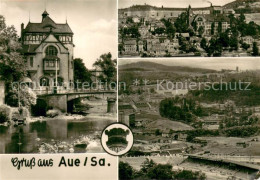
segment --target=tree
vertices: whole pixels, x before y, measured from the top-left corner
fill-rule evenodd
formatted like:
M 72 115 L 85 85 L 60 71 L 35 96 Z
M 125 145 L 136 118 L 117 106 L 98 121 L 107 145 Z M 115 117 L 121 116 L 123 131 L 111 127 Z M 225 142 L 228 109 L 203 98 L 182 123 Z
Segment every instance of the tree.
M 238 48 L 238 38 L 236 36 L 232 35 L 229 40 L 229 44 L 231 48 L 231 50 L 237 50 Z
M 156 165 L 149 169 L 147 175 L 150 179 L 163 180 L 167 180 L 165 179 L 169 180 L 173 179 L 173 176 L 174 174 L 172 170 L 172 165 L 168 164 L 162 165 L 163 164 L 159 164 L 157 165 Z
M 129 24 L 134 23 L 132 17 L 127 17 L 126 24 Z
M 222 33 L 222 22 L 219 22 L 218 25 L 218 32 L 219 34 Z
M 188 32 L 189 25 L 188 22 L 189 14 L 188 16 L 187 12 L 184 12 L 180 14 L 176 20 L 174 24 L 176 28 L 176 32 L 178 32 L 183 33 Z
M 199 29 L 198 28 L 197 21 L 194 20 L 196 19 L 194 19 L 191 24 L 195 32 Z
M 167 36 L 171 39 L 175 37 L 175 32 L 176 30 L 172 23 L 168 20 L 164 19 L 160 20 L 163 22 L 166 28 L 166 30 Z
M 184 171 L 179 171 L 174 174 L 175 179 L 177 180 L 190 179 L 190 180 L 192 179 L 196 179 L 205 180 L 206 178 L 205 174 L 203 173 L 198 172 L 194 172 L 187 170 L 182 170 Z
M 214 35 L 215 31 L 215 22 L 212 22 L 211 27 L 211 35 Z
M 156 129 L 155 134 L 157 136 L 163 135 L 162 134 L 162 132 L 158 129 Z
M 250 48 L 250 45 L 246 43 L 242 43 L 241 46 L 244 50 L 248 50 L 246 49 Z
M 207 40 L 203 37 L 200 43 L 201 48 L 203 48 L 205 50 L 207 47 Z
M 240 23 L 245 23 L 246 18 L 245 17 L 244 13 L 240 13 L 240 17 L 239 15 L 238 20 Z
M 156 165 L 156 164 L 153 160 L 149 160 L 147 157 L 146 160 L 142 163 L 141 168 L 141 170 L 140 171 L 145 174 L 146 173 L 147 173 L 149 169 Z
M 37 96 L 33 91 L 32 89 L 27 87 L 26 85 L 25 87 L 21 89 L 19 93 L 20 93 L 21 100 L 19 101 L 21 101 L 21 105 L 27 108 L 28 109 L 29 109 L 31 105 L 36 105 Z
M 7 95 L 6 96 L 6 100 L 7 104 L 14 107 L 18 107 L 20 103 L 20 105 L 25 107 L 28 109 L 29 109 L 31 105 L 36 105 L 37 97 L 37 96 L 33 90 L 26 85 L 22 83 L 19 82 L 19 86 L 18 84 L 13 85 L 13 88 L 10 88 Z M 20 102 L 19 101 L 20 99 Z
M 86 67 L 82 59 L 78 58 L 74 59 L 74 81 L 77 82 L 83 83 L 86 82 L 90 82 L 91 84 L 91 73 Z M 79 85 L 81 85 L 80 83 Z M 79 88 L 78 86 L 77 88 Z
M 257 44 L 255 41 L 253 44 L 253 51 L 252 55 L 255 56 L 259 56 L 259 47 L 258 49 Z
M 116 81 L 116 77 L 117 73 L 116 66 L 117 62 L 115 58 L 113 61 L 112 56 L 110 52 L 109 53 L 101 55 L 99 59 L 98 58 L 94 64 L 95 67 L 99 68 L 102 72 L 99 76 L 98 78 L 103 82 L 107 82 L 109 83 L 113 81 Z
M 27 75 L 26 68 L 24 61 L 24 57 L 20 54 L 22 48 L 21 45 L 18 40 L 17 32 L 14 26 L 8 27 L 5 24 L 5 19 L 2 17 L 4 20 L 2 25 L 0 28 L 0 75 L 2 79 L 3 80 L 8 84 L 8 88 L 10 88 L 10 83 L 15 82 L 17 82 L 23 79 Z
M 133 173 L 134 173 L 133 169 L 128 163 L 122 162 L 120 160 L 119 165 L 119 179 L 122 180 L 129 180 L 133 179 Z
M 205 30 L 203 26 L 200 26 L 198 30 L 198 31 L 200 38 L 203 34 Z
M 3 19 L 2 26 L 1 24 L 0 31 L 0 75 L 1 79 L 5 81 L 6 90 L 7 94 L 6 102 L 8 105 L 10 101 L 11 102 L 15 102 L 16 103 L 12 104 L 9 105 L 13 105 L 17 106 L 18 92 L 17 90 L 13 88 L 12 84 L 15 83 L 20 83 L 27 75 L 26 67 L 24 58 L 21 54 L 22 47 L 19 41 L 18 40 L 17 32 L 14 26 L 8 27 L 6 26 L 4 17 L 2 17 Z M 28 108 L 32 103 L 33 105 L 36 101 L 36 95 L 31 90 L 27 88 L 23 88 L 24 90 L 20 90 L 19 93 L 22 103 L 22 105 L 26 106 Z

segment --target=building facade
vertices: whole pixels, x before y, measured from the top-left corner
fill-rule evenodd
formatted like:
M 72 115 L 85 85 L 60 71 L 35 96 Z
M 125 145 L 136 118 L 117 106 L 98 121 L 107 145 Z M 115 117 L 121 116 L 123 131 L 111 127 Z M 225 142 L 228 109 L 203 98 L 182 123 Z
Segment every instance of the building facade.
M 31 79 L 35 86 L 51 90 L 50 87 L 57 84 L 54 82 L 58 82 L 58 86 L 62 86 L 65 90 L 73 81 L 74 76 L 73 63 L 73 51 L 74 47 L 73 40 L 73 33 L 67 22 L 63 24 L 56 23 L 50 18 L 48 13 L 45 10 L 42 15 L 42 22 L 38 23 L 31 23 L 30 21 L 24 29 L 24 24 L 21 24 L 21 40 L 23 51 L 24 56 L 26 57 L 25 64 L 26 64 L 29 78 Z

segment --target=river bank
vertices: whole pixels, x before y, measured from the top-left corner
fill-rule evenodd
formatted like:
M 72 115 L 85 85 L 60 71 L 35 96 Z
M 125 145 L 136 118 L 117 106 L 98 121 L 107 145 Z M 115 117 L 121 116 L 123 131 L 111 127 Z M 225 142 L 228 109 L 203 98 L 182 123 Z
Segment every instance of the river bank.
M 108 114 L 102 114 L 104 115 L 98 114 L 94 114 L 96 115 L 92 114 L 85 115 L 73 114 L 62 114 L 55 117 L 46 117 L 42 116 L 38 117 L 32 117 L 26 121 L 29 122 L 44 121 L 56 119 L 71 120 L 82 120 L 86 118 L 87 116 L 87 118 L 91 118 L 95 119 L 94 118 L 104 119 L 115 120 L 115 122 L 117 118 L 116 114 L 112 114 L 106 113 Z

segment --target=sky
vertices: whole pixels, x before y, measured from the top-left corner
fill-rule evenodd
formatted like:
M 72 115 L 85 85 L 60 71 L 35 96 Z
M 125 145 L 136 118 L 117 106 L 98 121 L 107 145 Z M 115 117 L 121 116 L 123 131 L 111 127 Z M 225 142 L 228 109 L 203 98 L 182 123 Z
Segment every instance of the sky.
M 139 61 L 146 61 L 171 66 L 180 66 L 197 68 L 201 68 L 217 70 L 227 69 L 232 70 L 236 70 L 236 67 L 240 67 L 238 68 L 243 71 L 248 70 L 260 70 L 260 63 L 259 58 L 254 58 L 250 57 L 246 58 L 228 58 L 223 57 L 219 58 L 187 58 L 163 59 L 135 59 L 129 60 L 131 59 L 120 59 L 119 61 L 119 65 L 122 65 L 131 63 L 135 63 Z
M 221 6 L 234 1 L 235 0 L 119 0 L 118 8 L 125 8 L 129 7 L 133 5 L 142 5 L 146 3 L 147 4 L 155 6 L 160 7 L 163 5 L 165 7 L 174 7 L 185 8 L 191 5 L 191 7 L 209 7 L 211 1 L 213 4 L 214 5 L 221 5 Z
M 83 59 L 86 66 L 91 69 L 92 65 L 101 54 L 112 52 L 112 59 L 117 58 L 117 4 L 116 0 L 0 0 L 0 14 L 5 16 L 7 25 L 14 25 L 20 36 L 21 23 L 27 24 L 29 20 L 29 13 L 30 15 L 30 22 L 41 22 L 43 12 L 45 7 L 51 18 L 57 23 L 65 23 L 67 18 L 68 23 L 74 33 L 74 42 L 75 46 L 74 51 L 74 57 Z

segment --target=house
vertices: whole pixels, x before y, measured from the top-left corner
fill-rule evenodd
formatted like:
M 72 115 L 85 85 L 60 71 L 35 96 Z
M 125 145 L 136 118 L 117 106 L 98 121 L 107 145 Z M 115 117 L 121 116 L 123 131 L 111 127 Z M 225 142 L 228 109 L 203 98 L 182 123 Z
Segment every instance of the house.
M 163 43 L 158 42 L 154 44 L 153 44 L 151 49 L 150 50 L 151 52 L 157 56 L 161 56 L 166 54 L 165 49 L 165 47 Z
M 125 53 L 130 54 L 138 52 L 137 51 L 137 44 L 135 39 L 131 39 L 133 40 L 126 40 L 124 43 L 124 47 Z
M 231 9 L 225 9 L 223 10 L 224 14 L 235 14 L 235 10 Z
M 254 39 L 252 36 L 244 36 L 246 37 L 241 37 L 241 40 L 245 43 L 251 46 L 253 45 Z
M 134 102 L 135 107 L 136 105 L 137 110 L 141 112 L 142 111 L 146 111 L 151 109 L 151 106 L 148 102 L 142 101 L 138 102 Z
M 174 133 L 172 134 L 173 140 L 184 141 L 186 141 L 187 137 L 187 135 L 188 134 L 184 133 L 178 132 L 180 133 Z
M 119 14 L 118 16 L 118 20 L 119 24 L 126 24 L 127 19 L 123 14 Z
M 174 38 L 173 40 L 168 43 L 166 47 L 167 47 L 168 52 L 171 53 L 177 52 L 178 46 L 179 48 L 179 43 L 178 39 Z
M 142 121 L 143 123 L 143 120 L 141 119 L 136 119 L 135 122 L 135 127 L 142 127 L 143 125 Z
M 25 28 L 23 22 L 21 25 L 21 36 L 22 52 L 26 59 L 25 63 L 28 74 L 32 81 L 43 89 L 45 88 L 48 89 L 53 82 L 58 82 L 58 86 L 62 87 L 64 83 L 69 84 L 74 81 L 74 77 L 73 60 L 74 55 L 73 50 L 75 45 L 73 43 L 73 33 L 68 23 L 67 22 L 62 24 L 58 23 L 51 19 L 47 11 L 44 11 L 42 15 L 42 21 L 38 23 L 33 23 L 29 21 Z
M 135 113 L 130 111 L 119 111 L 119 122 L 120 122 L 127 125 L 127 126 L 134 127 L 135 127 Z
M 162 137 L 169 138 L 171 135 L 170 131 L 171 132 L 168 128 L 168 130 L 164 130 L 162 133 Z
M 192 8 L 191 13 L 195 15 L 201 15 L 206 14 L 210 14 L 210 9 L 208 8 Z
M 142 26 L 139 27 L 138 30 L 141 36 L 142 38 L 143 36 L 143 38 L 147 36 L 149 32 L 149 30 L 147 26 L 142 25 Z
M 160 43 L 159 38 L 149 39 L 151 38 L 147 39 L 147 51 L 150 52 L 151 52 L 154 44 L 156 44 Z
M 143 52 L 144 50 L 144 45 L 143 41 L 139 40 L 141 41 L 138 41 L 138 50 L 139 52 Z
M 240 5 L 242 6 L 238 6 L 237 9 L 243 9 L 247 7 L 244 5 Z
M 179 133 L 179 135 L 178 140 L 181 141 L 186 141 L 188 135 L 184 133 Z
M 229 18 L 227 16 L 221 15 L 222 14 L 215 16 L 217 15 L 208 14 L 210 15 L 199 15 L 194 17 L 194 21 L 197 22 L 198 28 L 203 27 L 204 31 L 203 35 L 211 35 L 212 31 L 211 30 L 213 26 L 214 28 L 214 33 L 215 35 L 218 31 L 218 26 L 221 25 L 221 32 L 225 32 L 228 28 L 230 28 Z
M 221 122 L 220 121 L 224 119 L 224 115 L 214 114 L 210 116 L 203 117 L 203 121 L 205 124 L 212 125 L 217 125 Z
M 132 19 L 134 23 L 139 23 L 140 21 L 140 17 L 136 16 L 135 15 Z
M 97 85 L 98 84 L 99 78 L 102 74 L 103 76 L 104 71 L 98 66 L 94 66 L 94 69 L 90 70 L 91 75 L 91 79 L 93 83 L 94 81 Z
M 200 144 L 204 146 L 206 146 L 208 143 L 206 140 L 198 138 L 197 136 L 196 138 L 194 138 L 193 142 L 196 143 Z
M 241 147 L 245 148 L 249 146 L 249 143 L 243 142 L 237 142 L 236 145 L 237 147 Z

